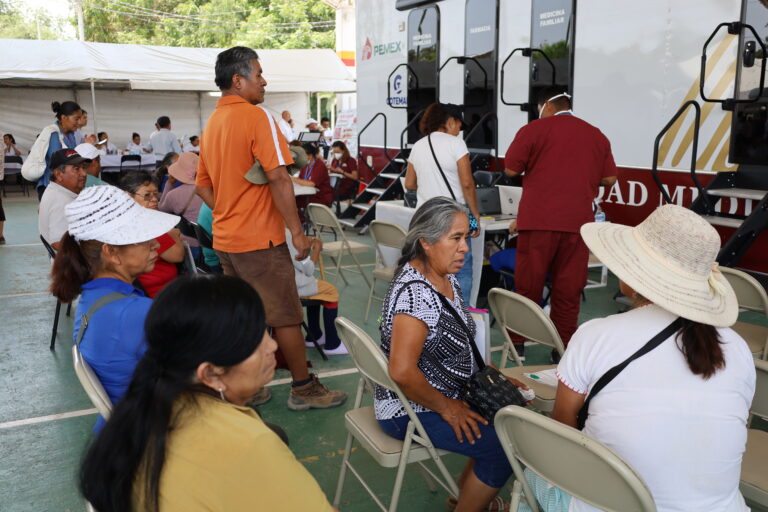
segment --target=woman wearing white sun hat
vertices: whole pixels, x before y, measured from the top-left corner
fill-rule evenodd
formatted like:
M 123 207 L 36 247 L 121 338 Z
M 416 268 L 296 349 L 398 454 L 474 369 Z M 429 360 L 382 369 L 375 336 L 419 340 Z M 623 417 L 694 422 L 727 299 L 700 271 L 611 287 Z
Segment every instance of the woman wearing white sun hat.
M 93 369 L 113 403 L 117 402 L 126 391 L 134 369 L 147 348 L 143 330 L 144 320 L 152 301 L 132 284 L 139 274 L 152 270 L 158 257 L 157 250 L 159 245 L 155 238 L 169 231 L 178 223 L 179 217 L 142 207 L 123 191 L 113 186 L 96 186 L 84 189 L 65 209 L 68 227 L 53 263 L 51 292 L 62 302 L 69 303 L 80 295 L 75 315 L 73 336 L 77 343 L 86 313 L 88 318 L 79 346 L 84 358 Z M 98 307 L 93 304 L 110 294 L 118 299 Z M 95 429 L 100 430 L 104 420 L 100 418 Z
M 559 384 L 552 418 L 576 428 L 582 407 L 589 395 L 588 414 L 582 431 L 615 451 L 638 472 L 650 489 L 659 512 L 698 510 L 712 512 L 748 512 L 739 490 L 740 468 L 747 436 L 746 422 L 755 387 L 755 371 L 752 356 L 744 340 L 729 327 L 737 320 L 738 306 L 734 292 L 715 264 L 721 240 L 714 228 L 690 210 L 668 204 L 657 209 L 636 228 L 608 223 L 589 223 L 581 228 L 582 237 L 593 253 L 620 279 L 621 290 L 636 303 L 633 311 L 587 322 L 576 331 L 557 369 Z M 546 511 L 585 512 L 597 509 L 543 483 L 540 478 L 527 471 L 528 481 Z M 606 372 L 631 358 L 644 347 L 649 350 L 632 361 L 600 390 L 596 384 Z

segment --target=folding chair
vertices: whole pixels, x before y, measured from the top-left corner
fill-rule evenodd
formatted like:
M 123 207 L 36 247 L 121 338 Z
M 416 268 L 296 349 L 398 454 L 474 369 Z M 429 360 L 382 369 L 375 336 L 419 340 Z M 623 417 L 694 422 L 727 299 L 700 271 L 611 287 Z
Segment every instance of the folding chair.
M 306 339 L 310 341 L 318 352 L 323 360 L 328 360 L 328 356 L 325 354 L 323 349 L 320 345 L 317 338 L 311 333 L 308 326 L 303 318 L 301 324 L 306 334 Z M 300 297 L 300 301 L 303 309 L 309 306 L 322 306 L 323 301 Z
M 50 350 L 54 350 L 57 333 L 59 319 L 60 315 L 61 303 L 57 298 L 56 304 L 54 320 L 51 339 L 49 347 Z M 46 250 L 51 260 L 55 259 L 56 252 L 50 244 L 45 239 L 41 234 L 40 239 Z M 71 316 L 71 303 L 67 305 L 66 316 Z
M 517 379 L 525 383 L 535 392 L 536 396 L 533 401 L 533 405 L 544 412 L 551 412 L 554 405 L 556 388 L 525 377 L 523 373 L 531 373 L 555 368 L 555 365 L 530 366 L 524 367 L 509 335 L 509 330 L 531 341 L 543 344 L 556 350 L 561 356 L 564 352 L 564 345 L 553 323 L 543 310 L 535 303 L 522 295 L 500 288 L 492 288 L 488 294 L 488 299 L 491 309 L 505 340 L 500 363 L 500 370 L 503 374 Z M 510 353 L 517 366 L 510 368 L 505 368 Z
M 740 309 L 762 313 L 763 317 L 768 317 L 768 295 L 763 287 L 757 280 L 747 273 L 729 267 L 720 267 L 721 272 L 731 285 L 736 294 Z M 748 346 L 754 357 L 765 360 L 768 356 L 768 327 L 738 321 L 732 328 L 747 341 Z
M 603 287 L 607 286 L 608 278 L 608 269 L 595 255 L 590 252 L 589 255 L 588 265 L 588 269 L 599 268 L 600 270 L 600 277 L 599 281 L 588 279 L 586 285 L 583 289 L 589 289 L 594 288 Z
M 196 223 L 190 223 L 194 230 L 195 236 L 202 247 L 209 249 L 213 249 L 213 239 L 211 235 L 203 227 Z
M 350 255 L 354 261 L 355 265 L 368 286 L 372 286 L 367 276 L 364 272 L 356 254 L 370 252 L 371 247 L 365 244 L 354 241 L 349 241 L 345 235 L 342 227 L 337 218 L 331 209 L 324 205 L 313 203 L 309 203 L 307 207 L 306 211 L 313 226 L 316 231 L 320 231 L 324 227 L 332 230 L 337 241 L 323 243 L 323 253 L 330 257 L 336 266 L 334 277 L 334 283 L 340 275 L 345 284 L 349 284 L 342 272 L 343 268 L 350 270 L 350 266 L 343 266 L 341 265 L 344 254 Z
M 509 406 L 500 410 L 495 416 L 494 423 L 496 431 L 514 472 L 516 480 L 512 492 L 510 511 L 517 511 L 522 495 L 533 512 L 540 509 L 524 475 L 523 466 L 575 498 L 609 512 L 655 512 L 656 508 L 651 494 L 639 474 L 615 453 L 604 445 L 573 428 L 523 407 Z
M 21 174 L 21 167 L 23 163 L 21 156 L 15 155 L 6 155 L 4 158 L 4 164 L 16 164 L 18 167 L 9 168 L 5 166 L 3 179 L 0 180 L 0 184 L 2 187 L 2 193 L 3 197 L 7 197 L 6 188 L 6 182 L 10 176 L 15 176 L 19 185 L 20 185 L 22 195 L 29 196 L 28 186 L 26 181 Z
M 120 161 L 119 176 L 122 176 L 124 171 L 124 164 L 127 162 L 137 162 L 137 166 L 128 166 L 127 169 L 134 169 L 139 170 L 141 167 L 141 155 L 122 155 Z
M 111 401 L 98 378 L 95 374 L 90 366 L 84 359 L 78 347 L 75 343 L 72 348 L 73 366 L 78 379 L 89 398 L 100 414 L 105 420 L 108 419 L 111 413 L 112 405 Z
M 388 374 L 388 361 L 380 349 L 366 333 L 348 319 L 339 316 L 335 322 L 341 339 L 361 372 L 361 376 L 353 409 L 345 413 L 345 425 L 348 432 L 342 464 L 333 504 L 336 508 L 340 503 L 347 467 L 360 482 L 381 510 L 394 512 L 397 508 L 406 466 L 411 463 L 417 463 L 433 493 L 435 489 L 430 477 L 454 497 L 458 497 L 459 490 L 440 457 L 448 452 L 434 447 L 420 421 L 412 409 L 408 400 Z M 404 440 L 400 441 L 391 437 L 382 430 L 375 417 L 373 406 L 361 407 L 362 397 L 366 382 L 373 382 L 393 392 L 398 396 L 410 419 Z M 354 438 L 374 459 L 380 466 L 390 468 L 398 467 L 389 507 L 384 505 L 349 461 Z M 422 463 L 430 458 L 434 461 L 441 475 L 437 475 Z
M 743 455 L 740 486 L 740 490 L 745 498 L 760 505 L 764 508 L 768 507 L 768 432 L 750 428 L 748 432 L 747 446 Z M 755 360 L 757 377 L 755 394 L 753 400 L 751 410 L 752 416 L 751 421 L 756 415 L 768 421 L 768 362 L 761 360 Z
M 365 316 L 365 322 L 367 323 L 372 300 L 383 301 L 383 297 L 374 296 L 375 285 L 377 280 L 389 283 L 393 279 L 396 266 L 385 266 L 384 259 L 381 249 L 382 246 L 401 250 L 404 244 L 407 233 L 401 226 L 390 222 L 375 220 L 369 224 L 369 231 L 373 240 L 376 251 L 376 266 L 373 271 L 373 279 L 369 294 Z
M 194 256 L 189 245 L 186 241 L 183 241 L 184 251 L 184 266 L 187 272 L 192 275 L 202 274 L 206 274 L 206 271 L 198 267 L 195 261 Z
M 197 234 L 192 223 L 182 216 L 180 216 L 180 220 L 176 227 L 179 229 L 182 235 L 195 239 L 197 238 Z

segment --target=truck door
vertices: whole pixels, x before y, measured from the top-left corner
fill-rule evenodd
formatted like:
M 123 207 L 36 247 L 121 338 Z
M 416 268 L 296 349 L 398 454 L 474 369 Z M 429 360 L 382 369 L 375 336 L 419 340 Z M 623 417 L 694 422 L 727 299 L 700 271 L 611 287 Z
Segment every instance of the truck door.
M 408 14 L 408 28 L 407 59 L 410 70 L 408 77 L 407 90 L 407 119 L 409 123 L 424 109 L 430 104 L 436 101 L 438 68 L 439 62 L 439 37 L 440 15 L 438 5 L 429 7 L 414 9 Z M 421 138 L 417 122 L 411 125 L 408 131 L 407 142 L 414 143 Z
M 485 114 L 496 112 L 497 81 L 498 15 L 499 9 L 498 0 L 467 0 L 465 7 L 465 55 L 468 59 L 464 64 L 464 110 L 466 126 L 464 133 L 469 136 L 467 143 L 471 149 L 492 149 L 496 146 L 497 128 L 496 121 Z

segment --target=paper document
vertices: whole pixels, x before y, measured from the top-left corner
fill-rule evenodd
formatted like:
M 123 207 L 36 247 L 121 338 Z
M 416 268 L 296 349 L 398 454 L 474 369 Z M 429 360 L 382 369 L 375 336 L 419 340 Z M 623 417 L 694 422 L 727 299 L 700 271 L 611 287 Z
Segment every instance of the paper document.
M 556 369 L 552 368 L 554 369 L 544 370 L 533 373 L 524 373 L 523 375 L 542 384 L 548 385 L 553 387 L 557 387 L 558 383 L 558 379 L 556 373 Z

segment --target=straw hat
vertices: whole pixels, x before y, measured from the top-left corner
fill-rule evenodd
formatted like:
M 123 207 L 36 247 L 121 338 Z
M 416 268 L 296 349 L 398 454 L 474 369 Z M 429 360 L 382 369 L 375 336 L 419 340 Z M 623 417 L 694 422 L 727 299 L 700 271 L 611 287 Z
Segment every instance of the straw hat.
M 198 166 L 199 156 L 193 152 L 184 152 L 179 157 L 176 162 L 168 167 L 168 173 L 178 181 L 185 184 L 195 184 L 196 171 Z
M 738 303 L 733 289 L 718 269 L 715 260 L 720 248 L 720 238 L 716 230 L 698 215 L 690 210 L 674 205 L 666 205 L 656 209 L 648 218 L 635 228 L 604 222 L 585 224 L 581 229 L 581 235 L 592 252 L 620 279 L 638 293 L 662 308 L 689 320 L 720 327 L 734 325 L 738 315 Z
M 69 234 L 77 241 L 88 240 L 95 240 L 112 245 L 126 245 L 143 242 L 156 238 L 168 232 L 178 224 L 179 217 L 140 206 L 125 192 L 113 186 L 107 185 L 85 188 L 77 198 L 65 207 L 65 213 L 68 223 Z

